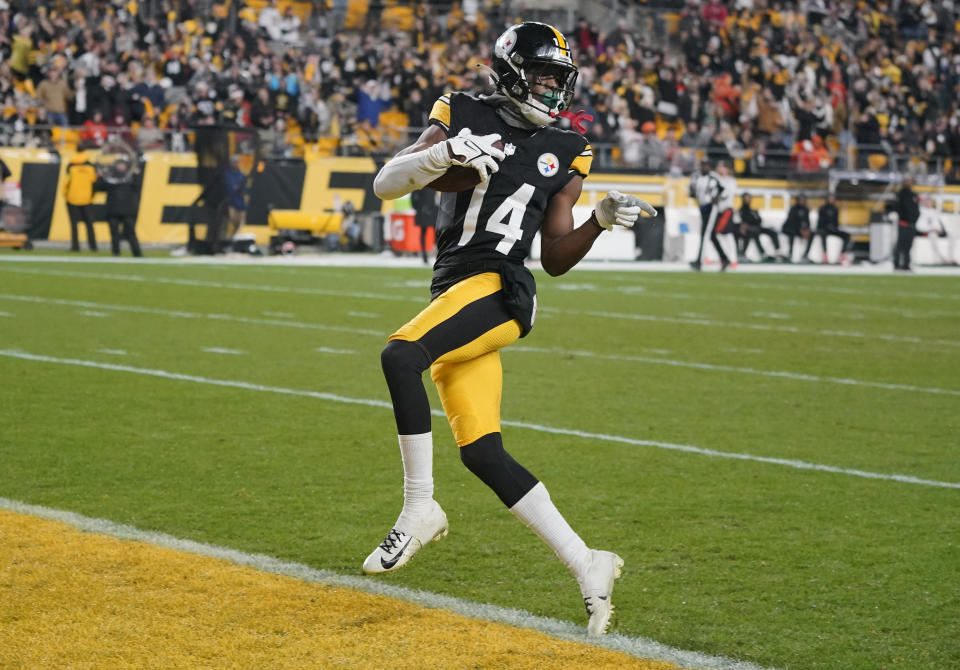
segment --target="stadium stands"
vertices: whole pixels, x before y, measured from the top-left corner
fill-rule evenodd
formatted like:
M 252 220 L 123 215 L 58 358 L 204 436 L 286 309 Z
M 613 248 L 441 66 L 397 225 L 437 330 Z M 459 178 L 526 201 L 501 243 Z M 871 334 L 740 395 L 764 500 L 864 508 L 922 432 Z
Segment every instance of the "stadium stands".
M 423 125 L 433 100 L 447 88 L 483 88 L 487 82 L 476 66 L 487 62 L 493 37 L 515 20 L 544 18 L 566 26 L 569 13 L 511 15 L 500 2 L 405 4 L 392 0 L 313 3 L 276 0 L 223 0 L 171 3 L 178 9 L 164 13 L 156 2 L 123 5 L 95 0 L 83 14 L 74 3 L 60 2 L 38 7 L 24 0 L 3 0 L 0 21 L 11 28 L 0 35 L 0 106 L 4 109 L 0 145 L 73 147 L 98 110 L 107 136 L 137 131 L 147 116 L 166 134 L 166 149 L 179 149 L 185 127 L 208 123 L 259 127 L 264 145 L 281 156 L 390 153 Z M 960 36 L 957 6 L 952 1 L 890 0 L 868 3 L 851 0 L 622 0 L 595 22 L 584 17 L 567 26 L 581 69 L 577 107 L 595 116 L 588 132 L 597 150 L 597 166 L 656 172 L 689 172 L 699 154 L 732 159 L 740 174 L 766 177 L 833 167 L 943 174 L 960 182 Z M 69 129 L 52 131 L 37 90 L 53 70 L 70 89 Z M 662 154 L 663 159 L 636 161 L 638 142 L 645 143 L 640 155 Z

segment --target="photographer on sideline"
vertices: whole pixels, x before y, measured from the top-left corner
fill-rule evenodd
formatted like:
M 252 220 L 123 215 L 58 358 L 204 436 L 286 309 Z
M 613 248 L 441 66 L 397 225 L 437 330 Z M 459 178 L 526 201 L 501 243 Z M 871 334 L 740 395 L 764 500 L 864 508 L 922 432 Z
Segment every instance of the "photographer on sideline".
M 135 226 L 139 208 L 142 179 L 142 167 L 139 162 L 135 163 L 125 156 L 116 159 L 109 179 L 101 179 L 96 190 L 105 190 L 107 194 L 106 212 L 111 234 L 111 251 L 114 256 L 119 256 L 121 238 L 127 241 L 134 257 L 142 257 L 142 253 L 135 230 Z

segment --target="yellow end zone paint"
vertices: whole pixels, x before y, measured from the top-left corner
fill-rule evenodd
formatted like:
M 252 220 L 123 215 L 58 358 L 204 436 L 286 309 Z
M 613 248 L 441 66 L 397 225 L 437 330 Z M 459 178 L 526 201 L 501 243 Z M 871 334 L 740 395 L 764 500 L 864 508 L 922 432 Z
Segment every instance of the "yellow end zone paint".
M 650 661 L 501 624 L 478 621 L 440 610 L 428 609 L 391 598 L 305 582 L 206 557 L 80 531 L 61 523 L 0 510 L 0 667 L 26 669 L 72 667 L 121 668 L 191 668 L 204 667 L 267 668 L 531 668 L 676 670 L 676 665 Z

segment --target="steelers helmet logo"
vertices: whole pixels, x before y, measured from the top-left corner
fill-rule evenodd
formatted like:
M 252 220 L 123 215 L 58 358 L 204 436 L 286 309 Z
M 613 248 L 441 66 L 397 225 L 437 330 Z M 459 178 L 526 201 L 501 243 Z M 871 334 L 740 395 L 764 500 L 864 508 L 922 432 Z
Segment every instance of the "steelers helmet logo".
M 495 44 L 495 54 L 500 57 L 507 57 L 514 49 L 517 43 L 517 35 L 515 30 L 508 30 L 499 38 Z
M 537 161 L 538 170 L 542 176 L 551 177 L 557 173 L 559 169 L 559 162 L 556 156 L 551 153 L 545 153 L 540 155 Z

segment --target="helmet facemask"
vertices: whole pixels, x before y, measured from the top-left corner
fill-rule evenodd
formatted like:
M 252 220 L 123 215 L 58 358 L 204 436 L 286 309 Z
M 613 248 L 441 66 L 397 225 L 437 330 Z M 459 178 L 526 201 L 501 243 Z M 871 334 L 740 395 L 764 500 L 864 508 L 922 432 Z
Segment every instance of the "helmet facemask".
M 548 120 L 543 123 L 553 123 L 560 112 L 569 109 L 574 93 L 574 87 L 578 73 L 574 67 L 553 62 L 542 63 L 536 62 L 524 74 L 529 85 L 527 96 L 521 100 L 521 111 L 529 119 L 527 108 L 531 108 L 541 120 L 545 114 Z

